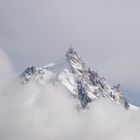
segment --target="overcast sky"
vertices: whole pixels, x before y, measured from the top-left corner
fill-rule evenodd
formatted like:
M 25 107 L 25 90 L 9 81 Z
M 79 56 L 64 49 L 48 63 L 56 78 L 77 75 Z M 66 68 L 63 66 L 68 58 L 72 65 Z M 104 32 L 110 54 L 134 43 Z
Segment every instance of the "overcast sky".
M 0 47 L 6 51 L 15 65 L 17 72 L 22 71 L 28 66 L 34 65 L 39 66 L 44 65 L 62 58 L 65 54 L 65 52 L 69 46 L 71 44 L 87 64 L 96 70 L 108 80 L 112 85 L 118 83 L 122 84 L 122 88 L 136 104 L 140 105 L 140 91 L 139 87 L 140 79 L 140 54 L 139 56 L 140 48 L 140 20 L 139 16 L 140 12 L 140 0 L 11 0 L 0 0 Z

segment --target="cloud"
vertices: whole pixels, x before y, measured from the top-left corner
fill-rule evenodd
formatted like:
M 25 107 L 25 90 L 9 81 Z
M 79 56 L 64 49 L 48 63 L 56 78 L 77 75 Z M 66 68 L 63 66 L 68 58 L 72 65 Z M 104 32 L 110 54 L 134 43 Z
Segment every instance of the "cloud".
M 49 82 L 46 86 L 42 86 L 32 82 L 26 85 L 21 85 L 19 81 L 21 80 L 15 76 L 11 81 L 11 76 L 14 72 L 9 59 L 3 51 L 0 51 L 0 60 L 3 67 L 0 71 L 0 75 L 6 78 L 1 78 L 1 83 L 5 82 L 4 86 L 0 86 L 0 139 L 5 140 L 67 140 L 75 139 L 80 140 L 94 140 L 92 139 L 101 140 L 107 139 L 110 140 L 139 140 L 140 138 L 139 129 L 140 131 L 140 111 L 128 111 L 123 108 L 115 103 L 107 99 L 103 98 L 98 100 L 91 104 L 89 109 L 82 110 L 78 112 L 75 107 L 76 103 L 75 99 L 62 87 L 59 85 L 54 85 Z
M 8 57 L 2 49 L 0 49 L 0 86 L 1 84 L 0 93 L 6 86 L 7 88 L 8 83 L 9 85 L 12 80 L 12 76 L 13 77 L 11 73 L 15 72 L 14 71 L 12 64 Z

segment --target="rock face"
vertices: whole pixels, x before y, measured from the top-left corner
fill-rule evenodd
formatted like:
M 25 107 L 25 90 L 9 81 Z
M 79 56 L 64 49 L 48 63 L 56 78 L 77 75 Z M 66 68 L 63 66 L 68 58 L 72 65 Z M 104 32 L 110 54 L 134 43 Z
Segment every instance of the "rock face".
M 60 84 L 64 86 L 74 98 L 76 98 L 78 102 L 80 108 L 87 108 L 91 102 L 93 102 L 99 98 L 108 98 L 117 103 L 124 106 L 126 109 L 137 108 L 132 105 L 129 102 L 124 95 L 120 89 L 120 85 L 119 84 L 113 87 L 110 86 L 107 82 L 104 77 L 100 77 L 98 73 L 86 67 L 85 63 L 82 60 L 74 50 L 75 49 L 71 48 L 66 52 L 66 54 L 65 58 L 61 61 L 56 63 L 54 63 L 41 67 L 28 67 L 21 75 L 23 83 L 25 84 L 31 81 L 32 81 L 36 82 L 45 86 L 48 82 L 50 82 L 54 84 Z

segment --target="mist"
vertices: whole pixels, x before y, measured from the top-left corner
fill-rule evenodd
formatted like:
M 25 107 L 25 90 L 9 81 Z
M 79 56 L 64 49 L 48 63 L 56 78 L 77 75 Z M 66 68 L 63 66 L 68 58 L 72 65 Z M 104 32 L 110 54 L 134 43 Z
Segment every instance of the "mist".
M 131 110 L 128 111 L 121 106 L 105 98 L 97 100 L 90 105 L 89 109 L 84 109 L 77 112 L 76 105 L 76 101 L 61 85 L 48 83 L 46 86 L 42 86 L 33 82 L 31 82 L 25 85 L 22 85 L 19 77 L 15 74 L 14 67 L 11 61 L 7 55 L 3 50 L 0 50 L 0 61 L 1 65 L 0 74 L 1 78 L 0 79 L 0 133 L 0 140 L 65 140 L 69 140 L 73 139 L 82 140 L 102 140 L 106 139 L 111 140 L 140 140 L 140 134 L 139 132 L 140 128 L 140 110 L 135 111 Z

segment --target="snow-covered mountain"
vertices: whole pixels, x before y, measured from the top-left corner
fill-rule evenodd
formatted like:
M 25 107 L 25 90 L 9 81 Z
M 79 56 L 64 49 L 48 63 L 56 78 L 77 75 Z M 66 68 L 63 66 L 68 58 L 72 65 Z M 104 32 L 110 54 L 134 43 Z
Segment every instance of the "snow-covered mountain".
M 75 99 L 77 99 L 80 108 L 87 108 L 90 104 L 91 103 L 100 98 L 108 98 L 113 101 L 123 106 L 127 109 L 137 109 L 137 107 L 136 107 L 130 103 L 124 95 L 120 88 L 119 84 L 113 87 L 110 86 L 107 82 L 105 78 L 100 76 L 96 71 L 92 70 L 86 66 L 86 65 L 82 60 L 80 56 L 78 56 L 77 52 L 75 52 L 73 48 L 70 48 L 66 53 L 65 58 L 59 62 L 50 64 L 42 67 L 37 67 L 31 66 L 33 67 L 28 67 L 21 75 L 23 83 L 25 84 L 31 81 L 33 81 L 44 86 L 49 83 L 58 84 L 60 84 L 64 86 Z

